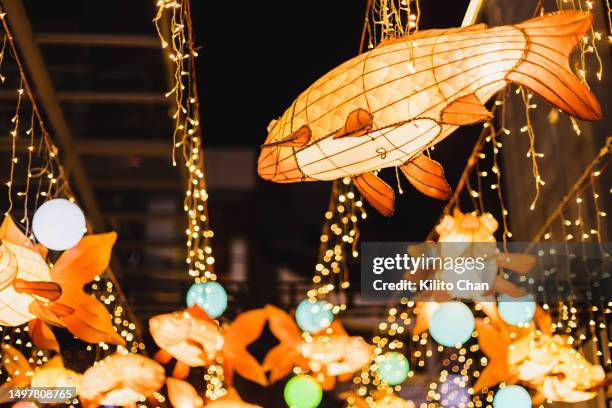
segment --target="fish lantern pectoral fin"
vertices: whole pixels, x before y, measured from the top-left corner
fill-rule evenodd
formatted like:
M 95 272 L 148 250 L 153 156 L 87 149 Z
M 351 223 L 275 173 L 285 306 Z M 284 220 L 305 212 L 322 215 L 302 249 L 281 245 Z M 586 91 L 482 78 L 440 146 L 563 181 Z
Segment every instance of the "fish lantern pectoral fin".
M 489 120 L 494 116 L 490 113 L 474 93 L 459 98 L 449 104 L 441 113 L 441 122 L 447 124 L 459 126 L 472 124 L 484 121 Z
M 268 146 L 291 147 L 303 147 L 308 144 L 312 136 L 310 128 L 306 124 L 297 130 L 281 140 L 264 145 L 264 147 Z
M 32 282 L 17 278 L 14 282 L 14 290 L 20 293 L 25 293 L 36 296 L 41 297 L 48 300 L 53 301 L 57 300 L 61 295 L 62 291 L 60 285 L 54 282 L 44 282 L 40 281 Z
M 335 134 L 333 138 L 335 139 L 349 136 L 352 137 L 357 137 L 365 135 L 372 129 L 373 123 L 373 117 L 371 113 L 364 109 L 359 108 L 351 112 L 347 118 L 344 127 Z
M 387 183 L 372 173 L 364 173 L 352 179 L 354 184 L 363 197 L 380 213 L 385 216 L 392 216 L 394 209 L 394 191 Z
M 452 192 L 450 187 L 444 176 L 444 171 L 442 166 L 438 162 L 431 159 L 423 154 L 420 155 L 401 166 L 400 169 L 409 182 L 420 192 L 428 196 L 439 199 L 446 199 L 450 198 Z

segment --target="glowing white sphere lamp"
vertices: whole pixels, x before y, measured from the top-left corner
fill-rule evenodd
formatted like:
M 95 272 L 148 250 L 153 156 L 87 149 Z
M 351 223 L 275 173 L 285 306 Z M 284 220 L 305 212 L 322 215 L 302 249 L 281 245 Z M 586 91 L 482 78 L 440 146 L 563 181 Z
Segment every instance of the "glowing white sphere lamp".
M 32 229 L 37 240 L 48 249 L 59 251 L 70 249 L 79 243 L 86 231 L 86 224 L 85 217 L 81 209 L 77 205 L 70 201 L 65 199 L 53 199 L 46 202 L 39 207 L 35 213 L 33 218 Z

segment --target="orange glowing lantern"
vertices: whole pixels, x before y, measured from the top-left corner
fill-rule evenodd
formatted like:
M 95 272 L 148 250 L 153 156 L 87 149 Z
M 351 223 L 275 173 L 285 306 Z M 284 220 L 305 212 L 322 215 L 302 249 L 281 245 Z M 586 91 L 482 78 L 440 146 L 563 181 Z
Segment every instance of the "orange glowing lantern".
M 256 405 L 249 404 L 241 400 L 240 396 L 234 388 L 230 388 L 225 396 L 214 401 L 210 401 L 205 404 L 192 385 L 185 381 L 170 377 L 167 380 L 168 397 L 171 403 L 174 408 L 202 408 L 203 406 L 207 408 L 262 408 Z
M 43 247 L 33 244 L 15 224 L 10 216 L 6 216 L 0 228 L 0 325 L 9 326 L 18 326 L 29 322 L 30 335 L 37 346 L 58 350 L 57 342 L 47 324 L 65 327 L 74 335 L 85 341 L 93 343 L 105 342 L 124 345 L 124 339 L 114 330 L 107 308 L 95 298 L 84 291 L 84 285 L 93 280 L 95 276 L 102 274 L 108 266 L 113 245 L 116 239 L 116 233 L 88 235 L 76 246 L 63 252 L 51 270 L 45 260 L 48 251 Z
M 278 120 L 271 121 L 258 163 L 258 174 L 265 179 L 282 183 L 335 179 L 349 177 L 371 205 L 384 215 L 391 215 L 394 207 L 394 191 L 372 172 L 382 168 L 398 166 L 412 185 L 424 194 L 443 199 L 450 197 L 450 188 L 445 180 L 441 165 L 422 153 L 445 138 L 460 126 L 488 120 L 492 115 L 483 105 L 508 83 L 513 82 L 529 88 L 563 111 L 585 120 L 595 120 L 601 118 L 601 109 L 595 98 L 569 68 L 568 58 L 571 51 L 591 26 L 592 15 L 574 10 L 544 15 L 516 25 L 488 28 L 483 24 L 463 28 L 419 31 L 407 37 L 388 39 L 375 48 L 344 63 L 323 76 L 299 96 Z
M 163 364 L 168 364 L 173 357 L 177 360 L 173 373 L 173 377 L 186 378 L 191 367 L 208 366 L 219 357 L 223 359 L 224 369 L 230 382 L 234 371 L 238 372 L 241 376 L 265 386 L 267 382 L 263 369 L 256 359 L 248 352 L 247 346 L 259 337 L 266 321 L 266 315 L 264 309 L 256 309 L 240 314 L 232 324 L 221 327 L 200 308 L 194 305 L 182 311 L 169 314 L 158 315 L 150 319 L 150 333 L 160 349 L 154 358 Z
M 69 369 L 65 368 L 62 359 L 59 355 L 54 357 L 41 367 L 32 367 L 26 358 L 19 350 L 7 344 L 2 346 L 2 364 L 4 369 L 8 375 L 8 379 L 0 388 L 0 403 L 8 402 L 10 396 L 8 390 L 18 387 L 34 387 L 53 388 L 64 387 L 75 388 L 77 396 L 80 389 L 80 383 L 81 375 Z
M 271 331 L 281 343 L 268 352 L 264 360 L 264 368 L 270 371 L 270 381 L 274 382 L 288 375 L 296 365 L 303 370 L 310 370 L 322 384 L 323 389 L 327 390 L 333 388 L 337 378 L 341 381 L 346 381 L 352 378 L 352 374 L 366 365 L 371 361 L 372 353 L 369 345 L 361 337 L 348 335 L 339 321 L 334 321 L 330 327 L 305 338 L 301 334 L 293 319 L 286 312 L 271 305 L 266 306 Z
M 85 406 L 111 405 L 116 406 L 123 406 L 142 401 L 163 386 L 165 379 L 164 368 L 152 359 L 136 354 L 122 354 L 116 353 L 98 362 L 84 373 L 82 379 L 80 397 Z
M 520 382 L 538 391 L 533 398 L 534 405 L 539 405 L 546 400 L 573 403 L 589 400 L 595 397 L 597 389 L 605 385 L 606 376 L 602 367 L 586 360 L 580 352 L 572 348 L 565 337 L 552 334 L 552 321 L 550 316 L 538 307 L 533 322 L 526 328 L 512 328 L 504 322 L 493 304 L 489 304 L 482 308 L 490 319 L 488 323 L 481 319 L 477 320 L 478 339 L 480 347 L 490 360 L 474 387 L 476 392 L 486 387 L 490 388 L 500 382 L 511 384 Z

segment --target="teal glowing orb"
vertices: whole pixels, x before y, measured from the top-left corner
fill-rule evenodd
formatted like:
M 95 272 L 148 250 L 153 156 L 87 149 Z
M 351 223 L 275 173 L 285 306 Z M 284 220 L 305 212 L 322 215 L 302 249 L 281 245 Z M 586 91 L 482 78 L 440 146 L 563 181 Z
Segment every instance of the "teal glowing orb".
M 322 399 L 322 390 L 320 384 L 310 376 L 306 375 L 299 375 L 290 379 L 287 383 L 284 389 L 284 397 L 287 404 L 290 408 L 314 408 L 318 407 Z
M 202 309 L 212 318 L 217 318 L 223 314 L 227 307 L 227 294 L 223 287 L 217 282 L 210 281 L 208 282 L 194 283 L 187 292 L 186 300 L 187 306 L 197 305 Z
M 440 305 L 432 315 L 429 322 L 429 331 L 434 340 L 440 344 L 447 347 L 454 347 L 462 344 L 469 340 L 474 330 L 475 324 L 474 316 L 469 308 L 463 302 L 448 302 Z
M 506 323 L 517 326 L 527 325 L 534 317 L 536 309 L 536 304 L 532 295 L 528 294 L 524 296 L 515 298 L 504 294 L 498 299 L 498 307 L 501 317 Z
M 380 378 L 390 385 L 397 385 L 403 383 L 407 377 L 409 372 L 409 363 L 406 357 L 398 352 L 388 352 L 383 355 L 382 358 L 378 364 L 377 373 Z
M 329 302 L 320 300 L 315 302 L 311 302 L 308 300 L 303 300 L 296 309 L 295 318 L 298 325 L 303 331 L 315 333 L 328 327 L 332 323 L 334 316 L 332 310 L 332 306 Z
M 497 391 L 494 397 L 493 404 L 493 408 L 531 408 L 532 404 L 530 394 L 523 387 L 516 385 L 511 385 Z

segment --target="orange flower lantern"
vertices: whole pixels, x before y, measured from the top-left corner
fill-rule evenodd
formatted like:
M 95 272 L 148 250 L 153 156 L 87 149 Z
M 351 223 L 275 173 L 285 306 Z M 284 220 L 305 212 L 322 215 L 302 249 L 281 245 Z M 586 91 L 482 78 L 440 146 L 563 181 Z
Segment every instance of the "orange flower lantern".
M 271 122 L 258 162 L 258 173 L 262 178 L 281 183 L 335 179 L 351 177 L 356 187 L 372 206 L 384 215 L 391 216 L 394 206 L 394 191 L 372 172 L 382 168 L 398 166 L 411 184 L 423 193 L 436 198 L 447 199 L 451 190 L 444 178 L 442 166 L 422 153 L 427 149 L 440 142 L 460 126 L 488 120 L 492 115 L 483 105 L 508 83 L 513 82 L 529 88 L 560 109 L 581 119 L 592 120 L 601 118 L 601 109 L 595 98 L 569 68 L 568 57 L 572 50 L 591 26 L 592 16 L 588 13 L 572 10 L 541 16 L 516 25 L 488 28 L 483 24 L 463 28 L 420 31 L 409 36 L 385 40 L 375 48 L 342 64 L 319 79 L 296 99 L 280 118 Z

